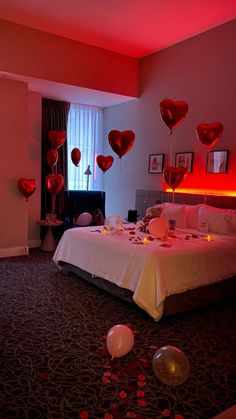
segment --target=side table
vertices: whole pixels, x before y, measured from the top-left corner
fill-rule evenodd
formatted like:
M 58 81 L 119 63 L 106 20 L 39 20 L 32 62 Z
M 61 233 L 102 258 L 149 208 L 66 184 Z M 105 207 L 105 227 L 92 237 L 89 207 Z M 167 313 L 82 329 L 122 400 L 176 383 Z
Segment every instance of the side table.
M 63 221 L 59 220 L 41 220 L 37 222 L 39 225 L 47 227 L 47 231 L 44 239 L 41 245 L 41 249 L 44 251 L 53 251 L 56 249 L 57 245 L 55 238 L 53 234 L 52 229 L 55 227 L 61 226 L 63 223 Z

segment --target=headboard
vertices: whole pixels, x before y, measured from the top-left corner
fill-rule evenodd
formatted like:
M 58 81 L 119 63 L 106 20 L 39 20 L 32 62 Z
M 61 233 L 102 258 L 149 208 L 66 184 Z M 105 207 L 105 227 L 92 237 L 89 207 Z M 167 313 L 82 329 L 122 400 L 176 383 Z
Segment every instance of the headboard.
M 174 203 L 179 203 L 193 205 L 204 203 L 208 205 L 220 208 L 225 208 L 236 209 L 236 197 L 231 196 L 211 195 L 197 194 L 175 193 L 174 196 Z M 148 208 L 158 203 L 167 202 L 173 202 L 173 193 L 169 192 L 148 190 L 136 189 L 135 208 L 137 211 L 140 218 L 143 218 Z

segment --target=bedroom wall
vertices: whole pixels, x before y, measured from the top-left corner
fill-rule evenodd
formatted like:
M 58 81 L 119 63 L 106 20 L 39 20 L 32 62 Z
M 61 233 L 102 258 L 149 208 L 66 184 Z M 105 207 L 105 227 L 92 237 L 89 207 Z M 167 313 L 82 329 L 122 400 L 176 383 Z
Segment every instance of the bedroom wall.
M 71 85 L 94 89 L 134 97 L 138 97 L 138 77 L 139 63 L 138 59 L 130 57 L 100 48 L 91 46 L 17 24 L 0 19 L 0 46 L 1 50 L 0 61 L 0 71 L 3 71 Z
M 173 162 L 175 152 L 194 152 L 193 172 L 187 175 L 181 187 L 191 188 L 236 190 L 236 117 L 235 94 L 236 54 L 235 44 L 236 32 L 236 19 L 226 24 L 185 41 L 141 60 L 140 90 L 140 98 L 132 102 L 115 106 L 105 109 L 104 134 L 104 140 L 106 145 L 105 154 L 115 155 L 108 144 L 107 137 L 110 130 L 116 129 L 120 130 L 133 129 L 136 134 L 135 144 L 131 151 L 120 160 L 116 159 L 111 169 L 104 175 L 107 198 L 107 213 L 117 213 L 127 216 L 128 209 L 134 208 L 136 189 L 160 190 L 166 186 L 162 174 L 148 174 L 148 162 L 149 154 L 156 153 L 164 153 L 166 157 L 166 164 L 170 162 L 170 154 Z M 223 136 L 213 149 L 221 150 L 226 149 L 230 150 L 228 174 L 217 174 L 213 175 L 205 173 L 206 157 L 207 152 L 205 148 L 196 137 L 195 128 L 198 123 L 210 123 L 220 121 L 224 126 Z M 165 98 L 188 101 L 189 110 L 186 120 L 174 130 L 171 137 L 167 128 L 160 116 L 159 104 Z M 174 151 L 171 155 L 171 145 Z
M 1 232 L 0 237 L 0 257 L 20 255 L 28 253 L 28 247 L 37 247 L 41 245 L 39 227 L 36 221 L 40 219 L 41 169 L 41 94 L 28 91 L 28 86 L 26 83 L 4 79 L 0 79 L 0 112 L 1 134 L 0 173 L 0 188 L 1 194 L 0 219 Z M 28 202 L 20 193 L 17 188 L 17 181 L 21 178 L 35 178 L 37 183 L 36 191 L 29 198 Z
M 26 200 L 17 190 L 17 179 L 28 176 L 28 128 L 27 124 L 28 118 L 28 93 L 27 84 L 20 82 L 0 79 L 0 115 L 1 137 L 0 170 L 0 188 L 1 194 L 0 217 L 1 228 L 0 241 L 0 257 L 24 254 L 28 253 L 28 206 Z
M 29 200 L 28 205 L 29 212 L 28 215 L 28 239 L 29 247 L 39 247 L 41 243 L 40 236 L 40 228 L 37 222 L 41 216 L 41 130 L 42 108 L 42 96 L 40 93 L 28 91 L 28 169 L 29 177 L 32 177 L 36 179 L 37 185 L 36 190 Z

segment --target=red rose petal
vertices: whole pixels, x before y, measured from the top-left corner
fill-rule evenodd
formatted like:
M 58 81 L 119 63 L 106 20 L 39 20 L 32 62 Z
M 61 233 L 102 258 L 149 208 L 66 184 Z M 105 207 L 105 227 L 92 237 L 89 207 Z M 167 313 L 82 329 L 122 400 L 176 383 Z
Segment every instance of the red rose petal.
M 170 409 L 164 409 L 161 414 L 163 415 L 161 416 L 167 417 L 171 415 L 171 413 Z
M 108 364 L 104 364 L 103 367 L 105 369 L 110 369 L 112 367 Z
M 127 393 L 123 391 L 122 390 L 119 394 L 119 397 L 122 398 L 127 398 Z
M 137 385 L 138 383 L 138 387 L 142 387 L 146 386 L 146 382 L 142 381 L 138 381 Z
M 87 411 L 84 411 L 80 412 L 79 416 L 80 414 L 80 419 L 88 419 L 89 417 L 88 412 Z
M 112 375 L 110 371 L 106 371 L 108 372 L 104 372 L 103 375 L 106 377 L 110 377 Z
M 145 393 L 143 390 L 138 390 L 137 393 L 137 397 L 144 397 Z
M 104 415 L 104 419 L 113 419 L 113 415 L 109 413 L 105 413 Z
M 102 380 L 103 384 L 108 384 L 112 382 L 107 378 L 105 377 L 102 377 Z
M 174 418 L 177 419 L 185 419 L 183 418 L 185 417 L 180 414 L 175 414 Z
M 46 372 L 41 372 L 39 376 L 40 380 L 43 381 L 47 380 L 48 378 L 48 373 Z
M 138 377 L 138 381 L 145 381 L 145 376 L 143 374 L 139 374 Z
M 111 378 L 115 381 L 118 382 L 120 381 L 119 377 L 115 374 L 111 374 Z
M 138 401 L 138 405 L 141 407 L 146 407 L 147 405 L 147 401 L 143 399 L 139 399 Z
M 126 417 L 129 418 L 136 418 L 136 414 L 132 412 L 127 412 Z
M 153 344 L 149 346 L 150 349 L 154 349 L 154 350 L 158 348 L 157 345 L 156 345 Z

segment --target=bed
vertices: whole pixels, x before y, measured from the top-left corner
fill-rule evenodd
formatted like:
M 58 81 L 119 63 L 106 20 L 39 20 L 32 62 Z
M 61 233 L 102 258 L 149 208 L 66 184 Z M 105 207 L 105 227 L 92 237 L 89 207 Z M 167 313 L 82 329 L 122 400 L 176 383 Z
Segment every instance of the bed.
M 230 297 L 236 294 L 236 212 L 217 209 L 202 204 L 190 206 L 191 218 L 186 209 L 189 206 L 166 203 L 166 216 L 177 219 L 177 226 L 175 231 L 170 233 L 167 240 L 162 241 L 139 230 L 137 224 L 125 223 L 121 232 L 115 233 L 108 232 L 102 227 L 81 227 L 70 229 L 64 232 L 53 257 L 54 262 L 61 268 L 77 274 L 81 278 L 85 279 L 120 297 L 133 302 L 158 322 L 164 314 L 173 314 L 191 308 L 207 305 L 212 301 Z M 208 219 L 210 233 L 202 232 L 199 228 L 202 218 Z M 183 213 L 185 217 L 183 223 Z

